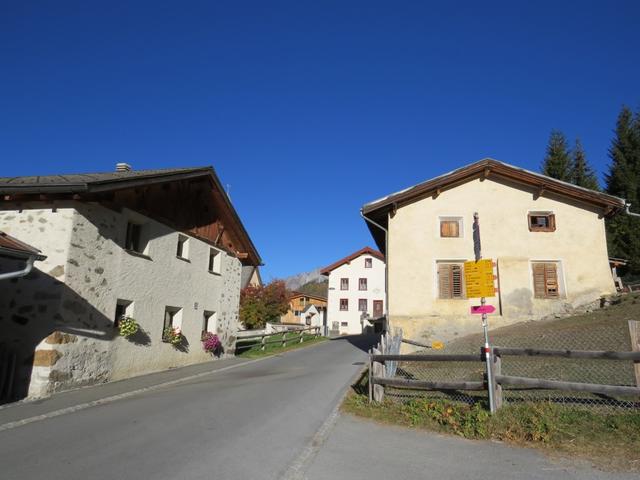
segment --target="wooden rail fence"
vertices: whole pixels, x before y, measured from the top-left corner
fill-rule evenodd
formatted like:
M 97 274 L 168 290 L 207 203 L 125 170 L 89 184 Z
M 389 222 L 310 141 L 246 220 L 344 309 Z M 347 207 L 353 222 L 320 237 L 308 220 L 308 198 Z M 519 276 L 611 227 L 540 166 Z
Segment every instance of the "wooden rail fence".
M 266 333 L 248 336 L 238 337 L 235 344 L 244 343 L 248 340 L 255 342 L 255 339 L 260 338 L 261 349 L 263 352 L 268 344 L 280 343 L 282 347 L 286 347 L 287 343 L 304 343 L 304 333 L 313 331 L 314 338 L 318 338 L 320 335 L 320 327 L 316 326 L 317 327 L 310 327 L 267 334 Z M 282 337 L 280 338 L 276 338 L 267 340 L 268 337 Z M 295 333 L 299 333 L 296 336 Z
M 640 396 L 640 378 L 637 378 L 637 386 L 627 386 L 561 381 L 505 375 L 502 374 L 502 357 L 515 356 L 568 358 L 575 359 L 621 360 L 633 361 L 637 370 L 640 365 L 640 351 L 617 352 L 612 351 L 557 350 L 493 347 L 492 352 L 492 375 L 488 376 L 485 367 L 485 381 L 427 381 L 399 378 L 385 378 L 383 366 L 387 362 L 479 362 L 486 364 L 484 354 L 440 354 L 388 355 L 380 354 L 374 349 L 370 355 L 369 376 L 370 385 L 369 392 L 369 400 L 379 402 L 384 399 L 384 386 L 407 388 L 417 390 L 484 390 L 493 389 L 496 408 L 500 408 L 503 403 L 502 387 L 507 386 L 575 392 L 584 392 L 607 395 Z M 486 378 L 492 378 L 492 385 L 488 385 Z

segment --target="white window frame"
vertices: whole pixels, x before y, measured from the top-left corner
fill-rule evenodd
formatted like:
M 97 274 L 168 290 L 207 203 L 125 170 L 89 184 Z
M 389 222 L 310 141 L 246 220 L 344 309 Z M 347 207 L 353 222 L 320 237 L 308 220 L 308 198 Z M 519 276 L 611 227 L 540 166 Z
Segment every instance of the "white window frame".
M 209 272 L 215 274 L 221 274 L 222 266 L 222 257 L 223 253 L 222 251 L 212 247 L 210 247 L 209 254 L 207 261 L 207 267 Z M 215 253 L 212 269 L 209 268 L 211 261 L 211 257 L 212 253 Z
M 177 258 L 184 260 L 189 260 L 189 247 L 190 241 L 189 237 L 183 234 L 178 234 L 178 238 L 176 246 L 176 254 Z M 181 255 L 178 255 L 177 247 L 182 243 L 182 248 Z
M 204 310 L 202 317 L 202 333 L 208 332 L 216 334 L 217 330 L 217 312 L 210 310 Z
M 122 299 L 118 298 L 116 301 L 116 311 L 114 311 L 114 315 L 113 322 L 114 327 L 117 327 L 119 319 L 117 319 L 115 314 L 119 305 L 124 306 L 124 310 L 123 317 L 129 317 L 133 318 L 134 314 L 134 302 L 130 300 Z

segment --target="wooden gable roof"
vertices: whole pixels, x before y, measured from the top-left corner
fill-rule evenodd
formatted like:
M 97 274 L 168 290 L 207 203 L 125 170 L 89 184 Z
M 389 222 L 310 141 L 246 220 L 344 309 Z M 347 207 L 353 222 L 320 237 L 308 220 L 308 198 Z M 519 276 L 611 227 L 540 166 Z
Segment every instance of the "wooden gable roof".
M 57 175 L 48 176 L 0 178 L 0 202 L 52 201 L 70 199 L 86 202 L 97 202 L 115 210 L 128 208 L 202 240 L 239 258 L 244 265 L 261 265 L 262 261 L 244 226 L 212 167 L 114 172 L 91 174 Z
M 539 196 L 550 194 L 569 199 L 600 208 L 604 216 L 612 216 L 624 210 L 626 203 L 624 199 L 578 186 L 496 160 L 487 158 L 389 195 L 364 205 L 361 210 L 363 215 L 384 227 L 388 228 L 388 214 L 403 206 L 428 197 L 437 197 L 442 192 L 479 178 L 491 178 L 507 180 L 513 183 L 535 188 Z M 380 250 L 384 253 L 386 247 L 384 233 L 378 228 L 368 223 L 367 224 Z

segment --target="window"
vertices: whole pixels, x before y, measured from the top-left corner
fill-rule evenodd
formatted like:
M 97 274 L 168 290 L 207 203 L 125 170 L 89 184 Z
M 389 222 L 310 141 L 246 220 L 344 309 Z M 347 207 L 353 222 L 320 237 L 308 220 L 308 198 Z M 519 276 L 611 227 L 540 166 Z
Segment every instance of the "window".
M 189 238 L 184 235 L 179 234 L 178 236 L 177 249 L 176 256 L 179 258 L 184 259 L 188 259 L 188 239 Z
M 362 291 L 366 291 L 367 289 L 367 278 L 359 278 L 359 290 Z
M 341 322 L 340 326 L 341 325 L 343 327 L 348 327 L 348 322 Z
M 294 310 L 294 316 L 299 316 L 301 312 L 298 310 Z
M 440 219 L 440 236 L 444 238 L 454 238 L 461 237 L 462 229 L 462 217 L 444 217 Z
M 177 328 L 181 328 L 181 313 L 182 309 L 178 307 L 174 307 L 166 306 L 165 309 L 163 328 L 163 333 L 166 328 L 170 327 Z
M 349 279 L 347 278 L 341 278 L 340 283 L 340 289 L 343 290 L 348 290 L 349 288 Z
M 340 299 L 340 311 L 348 311 L 348 299 Z
M 128 222 L 127 227 L 125 243 L 125 249 L 143 254 L 146 246 L 143 240 L 143 225 L 131 222 Z
M 359 299 L 358 304 L 358 311 L 363 312 L 367 312 L 368 308 L 367 307 L 367 299 Z
M 463 263 L 438 263 L 437 266 L 438 286 L 439 298 L 444 299 L 460 299 L 465 298 L 463 283 Z
M 532 262 L 532 267 L 534 291 L 534 297 L 544 299 L 556 299 L 560 297 L 558 262 Z
M 222 256 L 221 252 L 215 249 L 211 248 L 209 255 L 209 261 L 208 268 L 209 272 L 219 274 L 221 270 L 221 258 Z
M 529 230 L 533 232 L 552 232 L 556 230 L 555 215 L 551 212 L 530 212 L 528 215 Z
M 116 305 L 114 317 L 114 322 L 113 324 L 114 328 L 118 328 L 121 319 L 125 317 L 131 317 L 133 314 L 133 301 L 118 299 Z
M 372 258 L 365 258 L 365 268 L 372 268 Z
M 206 311 L 206 309 L 203 313 L 202 334 L 207 332 L 216 333 L 216 316 L 215 312 L 211 311 Z

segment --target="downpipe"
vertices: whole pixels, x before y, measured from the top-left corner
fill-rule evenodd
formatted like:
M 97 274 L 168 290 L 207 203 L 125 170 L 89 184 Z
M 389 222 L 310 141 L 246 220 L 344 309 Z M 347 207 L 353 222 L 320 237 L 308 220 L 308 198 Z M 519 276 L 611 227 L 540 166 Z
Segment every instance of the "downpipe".
M 630 211 L 631 203 L 627 203 L 626 205 L 625 203 L 625 213 L 630 216 L 638 218 L 640 218 L 640 214 L 636 213 Z
M 35 260 L 35 256 L 30 256 L 26 261 L 25 268 L 21 270 L 12 272 L 2 273 L 0 275 L 0 280 L 5 280 L 22 277 L 28 275 L 31 271 L 33 267 Z

